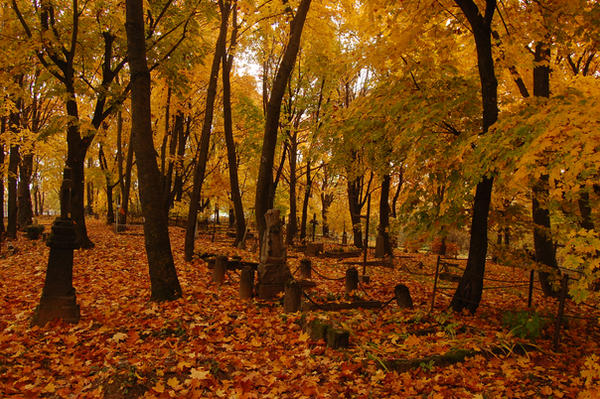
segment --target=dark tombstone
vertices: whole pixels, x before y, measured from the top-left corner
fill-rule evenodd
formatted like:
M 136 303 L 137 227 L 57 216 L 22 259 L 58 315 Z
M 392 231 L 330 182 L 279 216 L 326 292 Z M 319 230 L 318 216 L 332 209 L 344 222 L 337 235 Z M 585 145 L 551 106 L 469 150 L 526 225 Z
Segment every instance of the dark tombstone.
M 324 244 L 322 243 L 318 243 L 310 242 L 312 243 L 307 243 L 306 246 L 304 253 L 305 253 L 305 256 L 316 256 L 324 252 Z
M 286 283 L 285 288 L 285 293 L 283 307 L 284 305 L 284 312 L 289 313 L 296 312 L 300 310 L 302 294 L 302 286 L 295 281 L 291 280 Z
M 406 308 L 413 309 L 413 304 L 408 287 L 402 284 L 397 284 L 394 290 L 397 303 L 400 308 Z
M 359 275 L 357 269 L 353 267 L 351 267 L 346 270 L 345 279 L 345 291 L 346 295 L 350 295 L 350 293 L 358 288 Z
M 249 266 L 245 266 L 241 271 L 240 284 L 239 294 L 241 299 L 249 299 L 253 296 L 254 278 L 254 269 Z
M 321 339 L 326 340 L 327 336 L 327 331 L 332 327 L 328 323 L 323 320 L 315 319 L 310 322 L 309 327 L 309 336 L 311 340 L 316 341 Z
M 47 242 L 50 249 L 45 281 L 39 305 L 35 309 L 32 321 L 33 324 L 42 326 L 53 319 L 61 319 L 70 323 L 78 323 L 80 316 L 80 309 L 76 302 L 76 291 L 72 285 L 73 255 L 74 249 L 79 248 L 73 222 L 70 216 L 71 176 L 71 167 L 65 167 L 60 193 L 61 215 L 54 222 L 51 229 L 51 234 Z
M 228 260 L 226 256 L 218 255 L 215 260 L 214 269 L 213 267 L 212 276 L 213 281 L 220 286 L 224 281 L 225 276 L 227 268 L 227 264 Z
M 311 277 L 311 260 L 306 258 L 303 259 L 302 260 L 301 258 L 299 270 L 300 268 L 300 275 L 302 279 L 310 279 Z
M 327 331 L 327 346 L 334 349 L 343 348 L 347 348 L 349 345 L 349 331 L 341 329 L 329 328 Z
M 344 230 L 343 234 L 342 235 L 342 245 L 347 245 L 348 240 L 348 236 L 346 231 Z
M 264 235 L 260 261 L 258 268 L 258 276 L 257 293 L 259 298 L 264 299 L 273 299 L 278 294 L 284 291 L 285 283 L 292 278 L 286 263 L 286 251 L 283 242 L 283 238 L 281 230 L 280 210 L 272 209 L 265 214 L 266 228 Z

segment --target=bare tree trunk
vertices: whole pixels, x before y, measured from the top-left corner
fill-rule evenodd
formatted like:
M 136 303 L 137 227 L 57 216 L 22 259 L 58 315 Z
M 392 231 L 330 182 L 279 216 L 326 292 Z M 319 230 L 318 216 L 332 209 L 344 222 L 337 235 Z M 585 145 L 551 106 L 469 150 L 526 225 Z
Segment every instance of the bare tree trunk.
M 398 217 L 397 216 L 397 201 L 399 197 L 403 183 L 403 170 L 401 169 L 399 174 L 398 177 L 398 182 L 397 184 L 395 193 L 393 197 L 391 208 L 391 216 L 394 218 Z
M 287 245 L 291 245 L 297 233 L 298 228 L 297 223 L 297 214 L 296 191 L 296 185 L 297 181 L 296 172 L 298 144 L 297 141 L 297 130 L 294 126 L 294 132 L 291 138 L 289 153 L 289 167 L 290 171 L 289 182 L 289 203 L 290 207 L 289 212 L 289 218 L 286 233 L 286 241 Z
M 33 153 L 27 153 L 22 156 L 19 168 L 19 179 L 17 191 L 18 202 L 17 223 L 20 229 L 32 224 L 33 213 L 30 187 L 32 171 L 33 171 Z
M 118 225 L 125 225 L 127 221 L 129 202 L 131 181 L 133 162 L 134 149 L 133 148 L 133 136 L 130 134 L 129 142 L 127 152 L 125 170 L 123 170 L 122 147 L 122 114 L 120 110 L 117 116 L 117 162 L 120 179 L 121 208 L 120 208 L 118 216 Z
M 363 184 L 361 176 L 351 181 L 348 179 L 347 185 L 347 189 L 349 208 L 352 225 L 354 245 L 358 248 L 362 248 L 363 244 L 361 224 L 361 210 L 362 208 L 360 191 Z
M 3 238 L 5 233 L 4 214 L 4 173 L 0 173 L 0 243 Z M 4 163 L 5 159 L 4 144 L 0 142 L 0 169 L 4 171 Z M 3 116 L 0 120 L 1 127 L 0 128 L 0 135 L 4 134 L 6 130 L 6 120 Z
M 311 195 L 312 182 L 311 169 L 311 163 L 310 159 L 307 159 L 307 163 L 306 168 L 307 168 L 306 175 L 306 182 L 304 195 L 302 209 L 301 221 L 300 230 L 300 240 L 304 240 L 306 237 L 307 222 L 308 214 L 308 208 L 309 202 Z
M 266 227 L 266 223 L 264 217 L 267 211 L 272 208 L 274 195 L 272 170 L 274 162 L 274 157 L 277 140 L 277 134 L 281 109 L 281 105 L 286 86 L 294 66 L 300 43 L 301 36 L 305 20 L 312 0 L 301 0 L 296 13 L 290 25 L 290 36 L 273 84 L 266 110 L 266 116 L 261 158 L 257 182 L 255 202 L 255 214 L 259 237 L 262 244 L 262 237 Z
M 221 23 L 212 64 L 206 99 L 205 116 L 200 141 L 199 155 L 194 172 L 193 187 L 191 196 L 187 221 L 184 248 L 184 256 L 186 261 L 191 261 L 194 250 L 194 239 L 201 189 L 205 175 L 206 165 L 209 154 L 208 153 L 212 124 L 220 62 L 222 58 L 226 40 L 229 11 L 223 4 L 223 0 L 219 0 L 219 6 L 221 13 Z
M 380 195 L 379 218 L 379 222 L 378 233 L 382 242 L 383 256 L 389 256 L 393 255 L 389 232 L 389 218 L 390 214 L 389 197 L 391 178 L 389 174 L 383 176 Z
M 11 145 L 10 150 L 8 170 L 8 202 L 7 206 L 8 214 L 6 237 L 12 239 L 16 239 L 17 235 L 17 178 L 19 159 L 20 158 L 19 151 L 19 146 L 15 145 Z
M 473 206 L 473 212 L 471 226 L 469 253 L 466 268 L 451 302 L 451 306 L 456 312 L 467 308 L 472 314 L 478 309 L 482 293 L 488 241 L 487 225 L 493 185 L 493 178 L 484 176 L 477 186 Z M 472 29 L 476 46 L 482 98 L 482 134 L 487 133 L 488 129 L 498 119 L 497 82 L 494 69 L 494 59 L 492 54 L 491 31 L 491 25 L 496 6 L 496 0 L 486 0 L 486 7 L 483 15 L 473 0 L 454 0 L 467 18 Z
M 227 150 L 231 197 L 233 204 L 233 212 L 234 220 L 230 220 L 230 227 L 235 221 L 236 231 L 236 237 L 233 245 L 236 246 L 242 241 L 246 229 L 246 225 L 242 201 L 239 184 L 236 148 L 233 135 L 232 113 L 231 106 L 231 94 L 230 75 L 233 62 L 233 55 L 230 51 L 228 55 L 224 50 L 223 55 L 222 71 L 224 130 Z M 232 11 L 232 16 L 231 51 L 235 48 L 237 37 L 237 0 L 233 0 Z
M 552 286 L 551 280 L 559 281 L 558 276 L 560 274 L 557 263 L 554 243 L 550 234 L 551 230 L 550 214 L 546 205 L 550 197 L 549 190 L 549 176 L 544 173 L 534 185 L 532 192 L 532 216 L 534 225 L 533 234 L 536 260 L 552 269 L 554 269 L 552 273 L 545 271 L 539 271 L 539 275 L 540 281 L 544 294 L 548 296 L 558 297 L 560 292 L 558 288 Z M 546 43 L 538 42 L 535 48 L 533 76 L 534 96 L 539 97 L 549 98 L 550 92 L 550 48 Z
M 156 160 L 154 144 L 152 134 L 150 96 L 150 73 L 148 69 L 146 57 L 143 0 L 126 0 L 126 26 L 128 57 L 131 78 L 132 134 L 136 154 L 140 197 L 144 219 L 144 231 L 146 252 L 148 260 L 151 285 L 151 299 L 159 301 L 176 299 L 182 296 L 182 291 L 177 276 L 172 255 L 168 227 L 167 216 L 163 209 L 162 192 L 160 182 L 160 174 Z

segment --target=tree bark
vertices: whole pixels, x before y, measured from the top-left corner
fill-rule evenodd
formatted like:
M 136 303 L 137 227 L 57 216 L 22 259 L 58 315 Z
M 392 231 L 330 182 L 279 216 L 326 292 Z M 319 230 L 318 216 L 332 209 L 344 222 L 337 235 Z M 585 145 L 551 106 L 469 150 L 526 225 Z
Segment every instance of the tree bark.
M 303 201 L 302 210 L 300 230 L 300 241 L 304 240 L 306 237 L 307 222 L 308 214 L 308 208 L 309 202 L 311 195 L 312 184 L 311 169 L 311 163 L 310 159 L 307 159 L 306 183 Z
M 493 183 L 493 177 L 484 176 L 477 185 L 474 200 L 471 227 L 469 253 L 466 268 L 451 302 L 451 306 L 456 312 L 466 308 L 473 314 L 478 307 L 481 299 L 488 241 L 487 231 L 488 219 Z M 496 0 L 486 0 L 486 7 L 483 16 L 473 0 L 454 0 L 467 18 L 472 29 L 477 51 L 478 67 L 481 85 L 482 105 L 482 134 L 486 133 L 491 125 L 496 122 L 498 115 L 497 88 L 498 83 L 495 75 L 491 39 L 491 24 L 496 7 Z
M 383 241 L 383 251 L 384 255 L 393 255 L 389 232 L 389 220 L 390 214 L 389 197 L 391 181 L 390 175 L 386 173 L 383 177 L 381 188 L 379 210 L 379 222 L 378 233 Z
M 99 150 L 99 161 L 101 169 L 104 174 L 105 180 L 105 188 L 107 205 L 107 209 L 106 222 L 108 226 L 114 223 L 115 219 L 113 203 L 113 189 L 116 184 L 113 184 L 111 180 L 111 176 L 106 159 L 102 145 L 100 145 Z
M 231 198 L 233 203 L 234 219 L 230 224 L 235 222 L 236 234 L 234 246 L 237 246 L 242 240 L 246 229 L 246 225 L 242 200 L 240 191 L 239 182 L 236 149 L 233 133 L 231 99 L 231 92 L 230 75 L 234 57 L 231 51 L 235 48 L 237 37 L 237 0 L 234 0 L 232 7 L 232 27 L 230 53 L 226 54 L 225 50 L 223 51 L 222 70 L 223 98 L 223 107 L 224 129 L 227 151 Z
M 532 192 L 532 217 L 534 225 L 533 232 L 535 253 L 536 261 L 554 270 L 550 273 L 549 271 L 539 271 L 539 277 L 543 292 L 547 296 L 558 297 L 560 293 L 559 287 L 553 287 L 550 281 L 560 274 L 557 263 L 554 243 L 550 234 L 551 230 L 550 212 L 545 205 L 549 199 L 549 176 L 544 173 L 534 185 Z M 550 48 L 546 43 L 538 42 L 535 47 L 533 77 L 533 92 L 535 97 L 540 97 L 549 98 L 550 94 L 550 68 L 549 64 L 550 58 Z
M 294 125 L 294 132 L 291 138 L 289 153 L 289 168 L 290 172 L 289 181 L 289 203 L 290 207 L 289 212 L 289 218 L 286 233 L 286 241 L 287 245 L 292 245 L 298 229 L 297 222 L 297 210 L 296 193 L 297 179 L 296 175 L 297 155 L 298 147 L 297 138 L 297 127 Z
M 132 172 L 134 151 L 133 144 L 133 140 L 132 131 L 130 135 L 125 164 L 125 169 L 123 172 L 122 159 L 122 143 L 121 139 L 122 135 L 122 114 L 120 110 L 117 116 L 117 146 L 118 168 L 120 177 L 121 205 L 118 216 L 118 225 L 125 225 L 127 222 Z
M 18 166 L 20 157 L 19 152 L 19 146 L 15 145 L 11 145 L 9 159 L 7 184 L 8 198 L 7 208 L 8 214 L 6 236 L 11 239 L 16 239 L 17 235 L 17 180 Z
M 221 22 L 219 34 L 215 49 L 207 91 L 204 121 L 200 141 L 199 156 L 194 171 L 193 185 L 188 214 L 184 246 L 184 257 L 186 261 L 191 261 L 194 249 L 194 239 L 201 189 L 205 175 L 208 153 L 212 124 L 220 62 L 222 58 L 226 40 L 229 11 L 223 4 L 223 0 L 219 0 L 219 6 L 221 13 Z
M 17 217 L 18 219 L 17 223 L 20 229 L 23 229 L 27 226 L 32 224 L 33 214 L 33 207 L 31 197 L 30 185 L 33 168 L 33 153 L 27 153 L 22 156 L 19 168 L 19 180 L 17 189 L 18 207 Z
M 358 248 L 362 248 L 363 244 L 361 224 L 361 211 L 362 207 L 361 200 L 361 187 L 363 183 L 363 177 L 359 177 L 347 182 L 347 188 L 349 208 L 352 225 L 354 246 Z
M 290 25 L 290 34 L 287 45 L 273 83 L 266 109 L 266 116 L 261 158 L 257 182 L 255 202 L 255 214 L 259 237 L 262 244 L 262 237 L 266 228 L 264 216 L 269 209 L 273 207 L 274 196 L 272 171 L 274 162 L 274 157 L 277 140 L 277 134 L 281 109 L 281 105 L 286 86 L 294 66 L 300 43 L 303 28 L 310 5 L 311 0 L 301 0 L 295 15 Z
M 144 228 L 145 244 L 149 267 L 149 272 L 151 284 L 151 299 L 156 301 L 171 300 L 181 297 L 182 291 L 177 276 L 172 255 L 168 227 L 167 216 L 163 208 L 160 174 L 155 155 L 155 151 L 152 133 L 150 97 L 150 73 L 147 65 L 145 45 L 145 36 L 143 6 L 143 0 L 126 0 L 126 28 L 128 59 L 131 77 L 132 133 L 137 162 L 140 198 L 144 217 Z
M 4 215 L 4 173 L 0 173 L 0 242 L 3 240 L 5 232 Z M 4 170 L 5 154 L 4 144 L 0 142 L 0 170 Z M 0 136 L 3 136 L 6 130 L 6 118 L 2 117 L 0 120 Z

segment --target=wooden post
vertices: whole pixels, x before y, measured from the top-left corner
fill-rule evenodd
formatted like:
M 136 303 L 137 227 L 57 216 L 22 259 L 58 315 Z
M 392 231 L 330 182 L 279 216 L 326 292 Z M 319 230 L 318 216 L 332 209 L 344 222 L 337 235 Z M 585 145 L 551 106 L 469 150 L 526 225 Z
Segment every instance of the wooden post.
M 367 203 L 367 208 L 365 228 L 364 250 L 363 259 L 363 276 L 366 275 L 366 269 L 367 255 L 369 239 L 369 231 L 370 213 L 371 199 L 371 195 L 369 192 Z
M 252 298 L 253 293 L 254 281 L 254 270 L 249 266 L 247 266 L 242 269 L 240 278 L 240 282 L 239 295 L 241 299 L 248 299 Z
M 351 294 L 350 293 L 358 288 L 358 271 L 355 267 L 351 267 L 346 270 L 345 279 L 345 292 L 347 296 Z
M 436 268 L 435 273 L 433 290 L 431 306 L 430 311 L 430 313 L 432 313 L 434 309 L 435 299 L 437 289 L 437 285 L 439 274 L 440 259 L 440 255 L 437 256 Z
M 218 255 L 215 260 L 215 264 L 213 270 L 213 275 L 212 273 L 213 281 L 220 286 L 223 282 L 225 277 L 227 265 L 227 257 L 222 255 Z
M 284 306 L 284 312 L 289 313 L 296 312 L 300 310 L 302 294 L 302 286 L 295 281 L 291 280 L 285 285 Z
M 528 295 L 528 308 L 531 308 L 532 306 L 532 299 L 534 283 L 534 279 L 535 273 L 533 269 L 530 272 L 530 277 Z
M 302 279 L 311 279 L 311 260 L 307 258 L 303 258 L 300 262 L 300 275 Z
M 555 323 L 555 327 L 553 343 L 553 350 L 556 351 L 558 350 L 558 347 L 560 335 L 560 331 L 562 324 L 562 320 L 564 312 L 565 302 L 567 294 L 568 284 L 568 275 L 565 274 L 562 279 L 561 284 L 561 291 L 559 301 L 559 305 Z

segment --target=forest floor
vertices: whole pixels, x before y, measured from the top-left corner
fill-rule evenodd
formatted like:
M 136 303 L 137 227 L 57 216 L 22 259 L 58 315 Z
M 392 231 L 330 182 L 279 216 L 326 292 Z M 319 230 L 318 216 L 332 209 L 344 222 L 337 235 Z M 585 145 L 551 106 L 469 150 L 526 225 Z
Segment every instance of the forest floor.
M 184 294 L 180 300 L 163 303 L 149 302 L 149 283 L 143 235 L 117 235 L 98 220 L 89 220 L 89 234 L 96 248 L 75 251 L 73 279 L 82 316 L 77 326 L 54 322 L 42 328 L 30 326 L 30 318 L 40 298 L 49 251 L 42 241 L 30 241 L 22 237 L 12 243 L 18 251 L 10 256 L 3 243 L 0 266 L 0 397 L 82 398 L 87 397 L 126 398 L 211 397 L 236 398 L 381 398 L 396 397 L 471 398 L 520 397 L 587 398 L 600 397 L 600 314 L 598 302 L 580 306 L 567 299 L 565 323 L 557 352 L 552 346 L 557 300 L 544 299 L 536 288 L 533 299 L 536 314 L 522 320 L 538 338 L 519 338 L 516 330 L 502 324 L 509 311 L 526 311 L 528 271 L 488 263 L 483 299 L 476 315 L 449 313 L 448 308 L 455 283 L 441 281 L 434 311 L 430 312 L 436 256 L 423 254 L 397 254 L 394 269 L 370 266 L 367 271 L 371 281 L 356 292 L 358 296 L 386 301 L 393 297 L 394 286 L 401 282 L 409 287 L 415 309 L 399 309 L 394 301 L 379 310 L 314 311 L 308 316 L 327 319 L 350 332 L 350 347 L 343 349 L 328 348 L 322 340 L 314 341 L 300 328 L 301 313 L 285 314 L 280 303 L 238 299 L 239 276 L 230 270 L 222 287 L 214 285 L 206 263 L 198 258 L 187 264 L 183 259 L 183 228 L 171 227 L 172 246 L 178 275 Z M 242 256 L 244 260 L 256 260 L 256 253 L 235 249 L 221 236 L 213 243 L 208 236 L 196 241 L 196 253 L 208 252 Z M 309 292 L 315 301 L 342 299 L 345 282 L 324 279 L 312 273 L 318 286 Z M 343 277 L 347 266 L 337 259 L 313 258 L 314 271 L 332 278 Z M 438 364 L 428 356 L 446 353 L 454 349 L 465 349 L 471 355 L 456 364 Z M 422 359 L 412 366 L 395 372 L 389 359 Z M 288 263 L 294 273 L 302 256 L 290 249 Z

